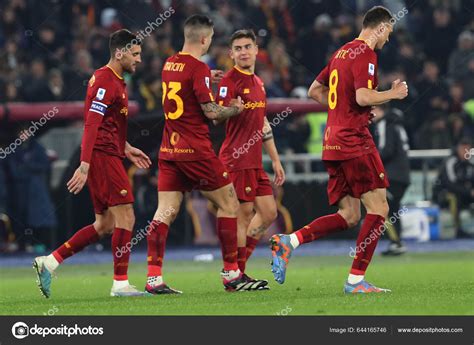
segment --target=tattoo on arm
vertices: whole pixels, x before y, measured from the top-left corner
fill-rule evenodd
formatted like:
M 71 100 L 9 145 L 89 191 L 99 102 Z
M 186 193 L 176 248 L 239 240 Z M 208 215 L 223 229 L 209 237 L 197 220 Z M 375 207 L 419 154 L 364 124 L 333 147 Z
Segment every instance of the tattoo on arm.
M 210 103 L 201 104 L 201 107 L 205 114 L 209 119 L 216 120 L 220 121 L 225 120 L 238 114 L 239 112 L 239 108 L 235 106 L 226 107 L 224 106 L 219 105 L 213 102 L 208 102 Z

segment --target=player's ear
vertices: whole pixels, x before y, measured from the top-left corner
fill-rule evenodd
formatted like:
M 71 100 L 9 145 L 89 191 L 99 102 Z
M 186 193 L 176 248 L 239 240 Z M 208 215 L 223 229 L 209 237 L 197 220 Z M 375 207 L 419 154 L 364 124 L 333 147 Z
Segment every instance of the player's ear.
M 115 59 L 120 60 L 122 59 L 123 55 L 123 51 L 117 48 L 116 47 L 114 54 Z

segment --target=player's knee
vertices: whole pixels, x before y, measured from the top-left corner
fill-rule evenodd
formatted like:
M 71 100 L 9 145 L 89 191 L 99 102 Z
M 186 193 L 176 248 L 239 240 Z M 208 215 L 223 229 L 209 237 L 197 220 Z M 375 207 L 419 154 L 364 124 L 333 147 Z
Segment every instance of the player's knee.
M 168 225 L 169 225 L 174 222 L 178 214 L 180 205 L 178 204 L 174 205 L 165 205 L 158 207 L 153 219 L 164 223 Z
M 95 221 L 93 225 L 95 229 L 101 238 L 102 237 L 107 236 L 112 234 L 114 230 L 114 225 L 115 225 L 113 221 Z
M 132 206 L 130 204 L 130 207 L 128 207 L 124 208 L 116 218 L 116 226 L 120 228 L 129 229 L 129 230 L 134 228 L 135 223 L 135 216 L 134 211 Z
M 339 213 L 345 220 L 348 226 L 348 228 L 352 228 L 358 225 L 359 221 L 360 221 L 361 217 L 360 211 L 358 212 L 352 210 L 350 211 L 339 211 Z
M 382 217 L 387 218 L 389 213 L 389 205 L 386 199 L 384 202 L 380 204 L 379 209 L 379 213 Z
M 247 227 L 250 225 L 251 221 L 254 216 L 254 212 L 253 209 L 249 209 L 251 210 L 246 210 L 244 211 L 240 210 L 239 220 Z
M 263 226 L 264 224 L 265 228 L 267 228 L 276 220 L 278 213 L 277 215 L 277 211 L 276 207 L 272 207 L 267 209 L 261 214 Z
M 240 205 L 237 198 L 235 197 L 233 198 L 229 198 L 229 200 L 225 203 L 224 204 L 219 206 L 220 210 L 226 215 L 230 217 L 237 217 Z

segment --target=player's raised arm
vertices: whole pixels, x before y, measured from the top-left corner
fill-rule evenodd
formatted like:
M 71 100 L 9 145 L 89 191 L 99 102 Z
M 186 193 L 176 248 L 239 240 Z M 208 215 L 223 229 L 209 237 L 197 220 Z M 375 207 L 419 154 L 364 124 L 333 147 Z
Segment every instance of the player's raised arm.
M 244 106 L 240 97 L 240 96 L 235 99 L 231 99 L 228 107 L 217 104 L 214 102 L 210 102 L 202 104 L 201 103 L 201 107 L 206 117 L 212 120 L 215 120 L 219 122 L 225 120 L 229 118 L 237 115 L 244 110 Z
M 405 81 L 402 82 L 398 79 L 393 82 L 390 90 L 383 91 L 379 91 L 367 88 L 360 88 L 356 90 L 356 102 L 361 106 L 373 106 L 383 104 L 391 100 L 396 99 L 404 99 L 408 94 L 408 87 Z

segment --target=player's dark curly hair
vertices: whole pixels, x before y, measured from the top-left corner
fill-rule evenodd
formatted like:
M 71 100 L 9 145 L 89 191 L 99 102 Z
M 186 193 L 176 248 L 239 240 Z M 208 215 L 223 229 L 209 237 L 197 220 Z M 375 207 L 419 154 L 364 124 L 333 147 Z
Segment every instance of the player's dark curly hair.
M 368 10 L 364 16 L 363 21 L 363 28 L 373 28 L 377 26 L 382 23 L 389 23 L 392 19 L 392 15 L 388 9 L 382 6 L 376 6 Z
M 243 38 L 247 38 L 251 39 L 255 44 L 256 42 L 256 36 L 253 30 L 251 29 L 240 29 L 242 30 L 238 30 L 233 33 L 229 41 L 229 45 L 232 46 L 232 44 L 235 40 Z
M 135 34 L 126 29 L 123 29 L 116 31 L 111 34 L 109 40 L 109 48 L 112 55 L 115 51 L 117 49 L 129 48 L 133 45 L 140 45 L 141 41 Z

